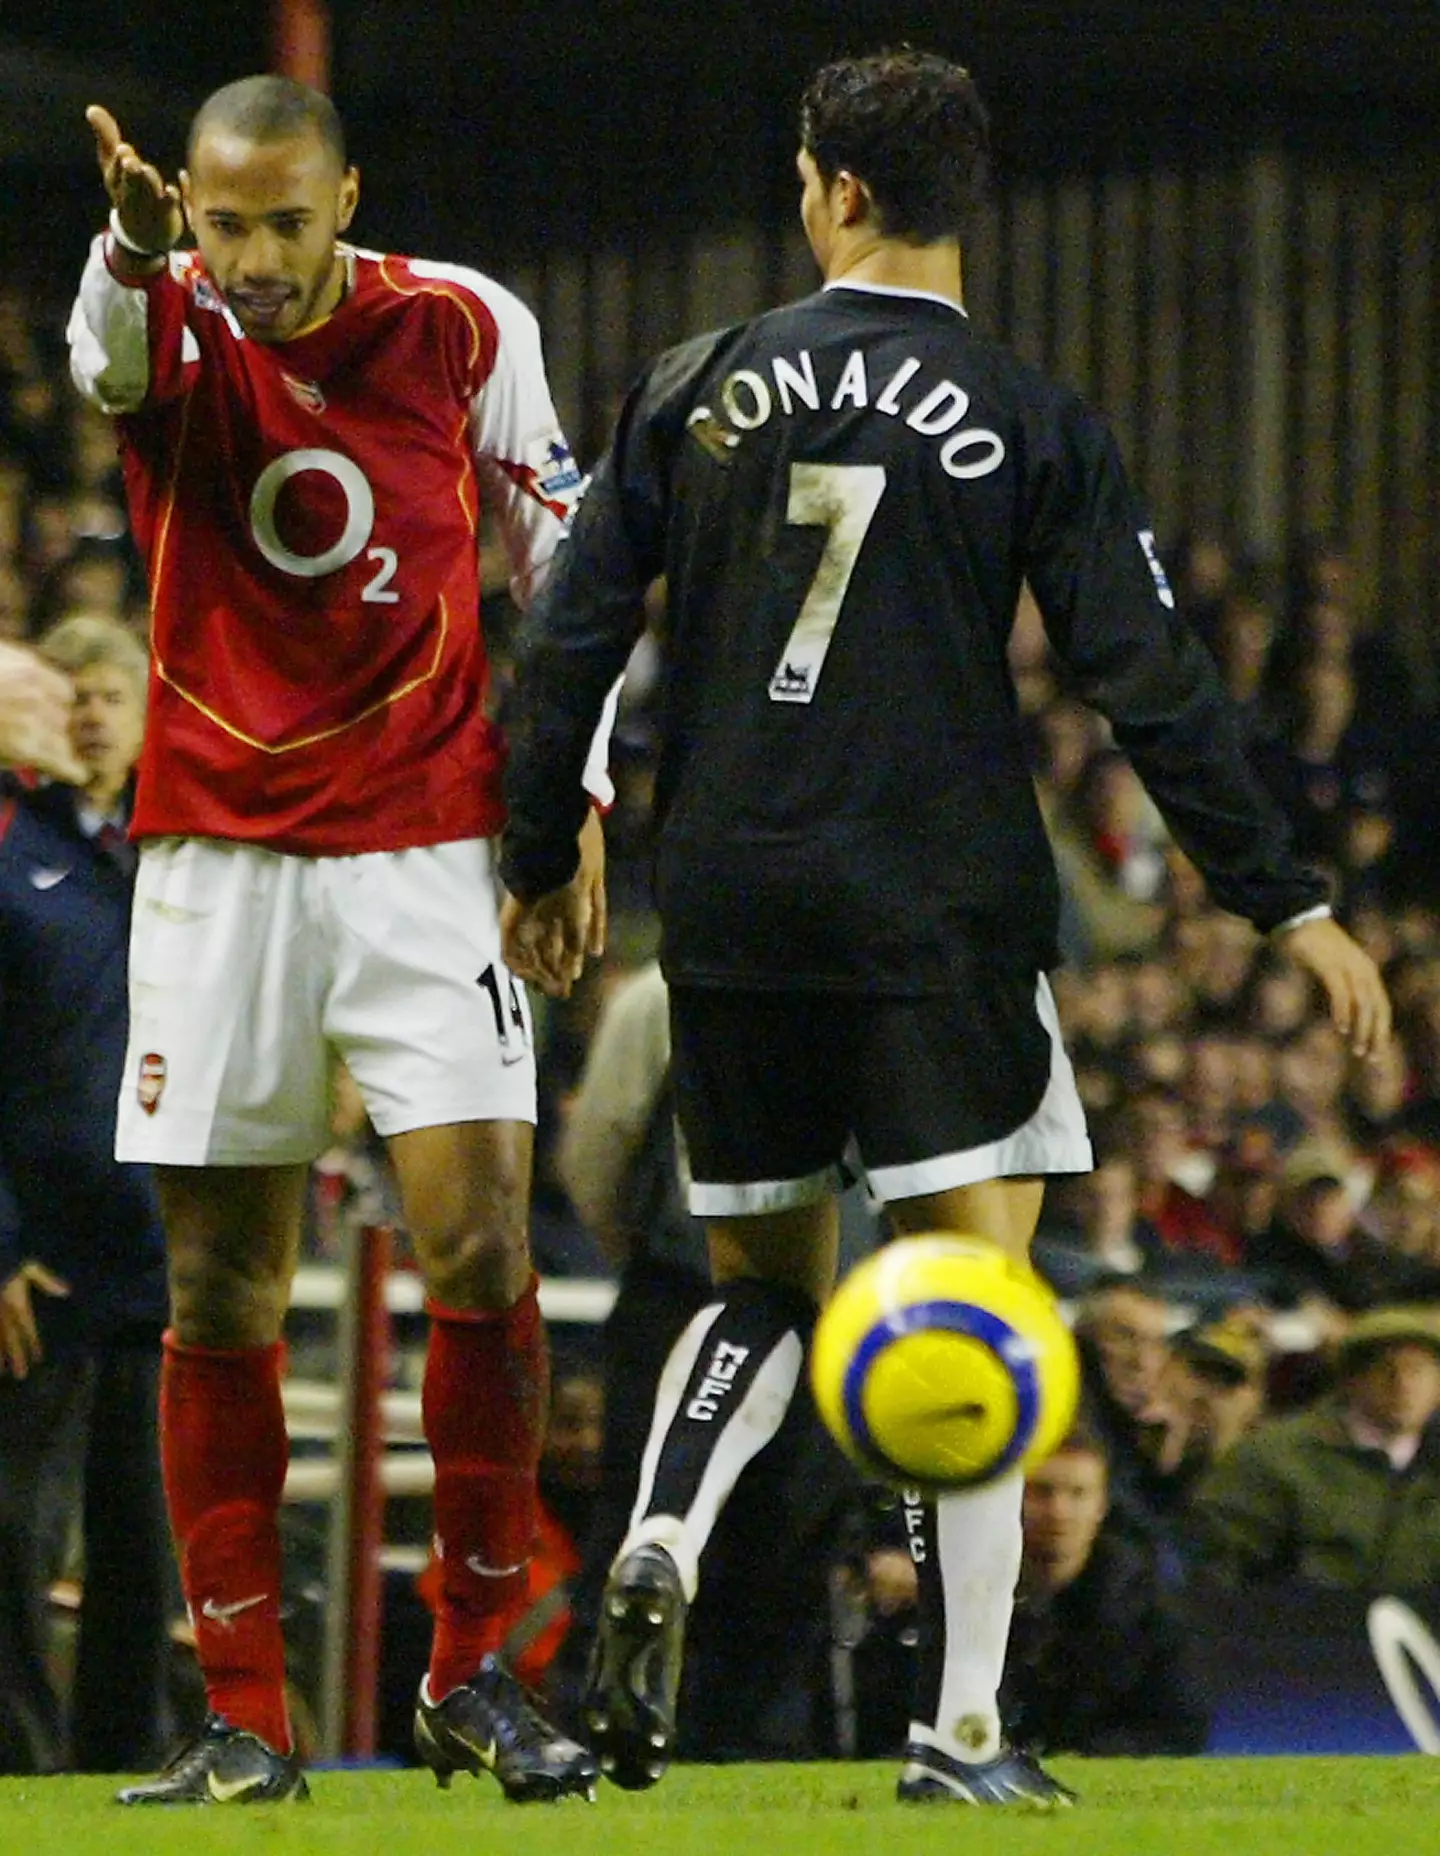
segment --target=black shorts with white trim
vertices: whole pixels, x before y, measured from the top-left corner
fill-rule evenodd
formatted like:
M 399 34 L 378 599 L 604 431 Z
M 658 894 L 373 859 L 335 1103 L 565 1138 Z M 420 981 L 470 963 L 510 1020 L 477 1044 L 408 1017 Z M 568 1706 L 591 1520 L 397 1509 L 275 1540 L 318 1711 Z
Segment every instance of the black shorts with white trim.
M 832 993 L 736 991 L 679 985 L 671 987 L 672 1065 L 679 1115 L 688 1148 L 691 1211 L 704 1218 L 780 1210 L 813 1201 L 840 1185 L 842 1156 L 857 1149 L 875 1196 L 885 1201 L 915 1197 L 997 1177 L 1087 1171 L 1092 1163 L 1083 1114 L 1045 975 L 994 970 L 963 992 L 913 997 L 859 997 Z

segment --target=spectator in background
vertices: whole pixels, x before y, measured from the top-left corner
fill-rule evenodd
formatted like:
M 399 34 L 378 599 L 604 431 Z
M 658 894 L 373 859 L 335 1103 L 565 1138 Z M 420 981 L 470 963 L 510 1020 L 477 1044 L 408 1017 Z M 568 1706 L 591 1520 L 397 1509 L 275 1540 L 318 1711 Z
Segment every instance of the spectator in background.
M 1319 657 L 1300 665 L 1291 694 L 1291 708 L 1285 735 L 1287 755 L 1283 766 L 1279 796 L 1294 825 L 1298 844 L 1306 855 L 1333 864 L 1340 859 L 1344 846 L 1346 817 L 1351 808 L 1386 809 L 1393 781 L 1390 751 L 1381 735 L 1356 720 L 1358 695 L 1354 676 L 1347 663 Z
M 1187 1755 L 1203 1752 L 1210 1723 L 1194 1664 L 1189 1629 L 1165 1584 L 1154 1548 L 1109 1525 L 1109 1477 L 1105 1449 L 1095 1436 L 1080 1428 L 1026 1479 L 1022 1511 L 1023 1543 L 1019 1590 L 1001 1694 L 1002 1710 L 1013 1738 L 1042 1754 L 1074 1753 L 1093 1757 Z
M 1135 1036 L 1142 1037 L 1174 1030 L 1188 1019 L 1191 1003 L 1188 993 L 1173 965 L 1158 955 L 1151 955 L 1127 963 L 1125 969 L 1127 987 L 1130 1029 Z
M 1263 748 L 1272 731 L 1272 720 L 1266 700 L 1268 663 L 1276 631 L 1275 614 L 1254 584 L 1242 583 L 1228 589 L 1215 616 L 1211 644 L 1223 682 L 1240 711 L 1252 749 Z
M 1228 1025 L 1243 997 L 1262 940 L 1248 922 L 1219 909 L 1208 909 L 1179 926 L 1187 926 L 1192 937 L 1188 959 L 1181 958 L 1181 970 L 1193 990 L 1196 1024 Z
M 1316 995 L 1313 983 L 1305 972 L 1273 948 L 1266 947 L 1257 951 L 1239 997 L 1234 1001 L 1236 1016 L 1254 1035 L 1276 1043 L 1303 1028 L 1315 1011 Z
M 1128 1152 L 1115 1139 L 1108 1123 L 1098 1122 L 1091 1129 L 1096 1162 L 1092 1172 L 1067 1185 L 1061 1196 L 1073 1216 L 1067 1223 L 1047 1215 L 1032 1247 L 1034 1264 L 1063 1298 L 1083 1293 L 1099 1280 L 1131 1277 L 1158 1269 L 1165 1254 L 1163 1243 L 1152 1225 L 1140 1213 L 1135 1163 Z
M 1231 1263 L 1244 1264 L 1252 1243 L 1270 1229 L 1276 1213 L 1283 1159 L 1273 1127 L 1261 1119 L 1241 1123 L 1217 1154 L 1215 1173 L 1203 1203 L 1219 1239 L 1229 1252 Z
M 1368 727 L 1397 731 L 1411 714 L 1410 686 L 1402 664 L 1384 637 L 1361 622 L 1354 567 L 1343 544 L 1333 537 L 1311 537 L 1302 540 L 1288 563 L 1285 626 L 1271 666 L 1274 685 L 1282 691 L 1293 686 L 1296 671 L 1307 662 L 1321 661 L 1344 666 L 1356 682 L 1360 719 Z
M 1236 1068 L 1233 1037 L 1226 1031 L 1211 1029 L 1199 1031 L 1190 1041 L 1187 1068 L 1181 1087 L 1188 1113 L 1188 1131 L 1193 1142 L 1212 1152 L 1224 1143 L 1232 1126 L 1236 1104 Z
M 28 636 L 30 628 L 30 594 L 25 579 L 17 567 L 7 560 L 0 559 L 0 640 L 22 641 Z
M 68 613 L 81 610 L 119 620 L 125 619 L 129 603 L 132 571 L 131 552 L 123 545 L 123 523 L 114 536 L 82 535 L 38 583 L 31 622 L 36 630 L 44 629 Z
M 68 729 L 74 691 L 68 679 L 33 653 L 0 640 L 0 767 L 22 767 L 83 786 L 88 773 L 77 757 Z
M 1349 1140 L 1363 1149 L 1375 1149 L 1393 1132 L 1401 1132 L 1411 1086 L 1411 1062 L 1405 1036 L 1397 1031 L 1383 1051 L 1366 1064 L 1348 1065 L 1341 1107 Z
M 1157 812 L 1126 757 L 1111 749 L 1090 755 L 1070 802 L 1056 808 L 1047 819 L 1059 880 L 1074 935 L 1064 951 L 1068 958 L 1094 962 L 1151 950 L 1158 944 L 1165 920 L 1161 897 L 1165 885 L 1164 832 Z
M 1236 1308 L 1222 1319 L 1184 1330 L 1172 1342 L 1168 1376 L 1169 1395 L 1184 1408 L 1192 1459 L 1208 1465 L 1224 1455 L 1263 1418 L 1267 1401 L 1267 1348 L 1263 1333 L 1264 1317 L 1261 1310 Z
M 1364 1215 L 1365 1227 L 1389 1249 L 1423 1264 L 1440 1267 L 1440 1152 L 1425 1142 L 1397 1138 L 1382 1145 L 1377 1153 L 1377 1168 L 1374 1189 Z
M 1343 1162 L 1355 1156 L 1343 1099 L 1349 1064 L 1346 1049 L 1327 1023 L 1316 1019 L 1281 1042 L 1276 1053 L 1275 1078 L 1277 1106 L 1288 1111 L 1301 1139 L 1326 1149 Z M 1342 1166 L 1342 1178 L 1348 1173 L 1348 1167 Z
M 1169 552 L 1173 567 L 1171 578 L 1178 609 L 1203 637 L 1211 640 L 1226 597 L 1234 582 L 1236 567 L 1234 552 L 1229 542 L 1214 530 L 1198 529 L 1177 538 Z
M 1190 1140 L 1188 1116 L 1183 1098 L 1174 1090 L 1149 1085 L 1136 1093 L 1118 1119 L 1119 1138 L 1136 1161 L 1140 1211 L 1157 1233 L 1173 1262 L 1183 1258 L 1192 1266 L 1224 1267 L 1239 1261 L 1239 1245 L 1235 1233 L 1218 1220 L 1204 1197 L 1214 1177 L 1214 1163 L 1205 1151 Z
M 1329 1332 L 1339 1331 L 1336 1316 L 1402 1300 L 1440 1300 L 1440 1270 L 1402 1255 L 1365 1230 L 1344 1177 L 1343 1163 L 1320 1147 L 1308 1143 L 1297 1149 L 1284 1166 L 1274 1222 L 1268 1231 L 1250 1240 L 1244 1264 L 1270 1304 L 1282 1308 L 1307 1308 Z
M 43 640 L 44 655 L 74 681 L 72 736 L 85 776 L 82 787 L 9 785 L 0 790 L 0 1465 L 0 1770 L 128 1770 L 152 1762 L 164 1745 L 163 1695 L 172 1568 L 156 1438 L 161 1337 L 166 1311 L 164 1249 L 150 1169 L 114 1161 L 115 1113 L 127 1033 L 126 963 L 134 855 L 122 837 L 144 721 L 146 660 L 129 635 L 106 620 L 76 618 Z M 43 1625 L 46 1590 L 59 1570 L 83 1485 L 84 1594 L 69 1729 L 48 1680 Z M 163 1065 L 142 1074 L 140 1088 L 164 1088 Z
M 1193 1495 L 1188 1523 L 1201 1564 L 1224 1582 L 1296 1579 L 1371 1596 L 1435 1590 L 1440 1583 L 1440 1443 L 1434 1423 L 1440 1410 L 1440 1326 L 1433 1311 L 1391 1306 L 1358 1317 L 1336 1348 L 1336 1387 L 1308 1410 L 1261 1423 L 1216 1463 Z
M 1140 1539 L 1168 1548 L 1184 1487 L 1179 1475 L 1187 1436 L 1166 1393 L 1172 1314 L 1167 1290 L 1144 1279 L 1098 1281 L 1083 1298 L 1074 1326 L 1082 1364 L 1082 1421 L 1103 1445 L 1109 1466 L 1110 1496 L 1117 1524 Z

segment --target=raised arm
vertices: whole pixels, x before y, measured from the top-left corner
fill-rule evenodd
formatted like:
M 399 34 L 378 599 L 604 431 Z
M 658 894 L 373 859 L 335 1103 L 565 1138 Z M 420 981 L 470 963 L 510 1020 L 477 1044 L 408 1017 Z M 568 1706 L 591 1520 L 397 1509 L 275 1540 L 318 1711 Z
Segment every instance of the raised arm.
M 186 363 L 199 357 L 184 322 L 184 295 L 169 277 L 168 254 L 185 227 L 178 191 L 123 138 L 114 117 L 98 104 L 87 111 L 101 174 L 111 206 L 108 230 L 94 241 L 67 328 L 72 375 L 81 393 L 107 413 L 129 413 L 178 393 L 183 388 Z

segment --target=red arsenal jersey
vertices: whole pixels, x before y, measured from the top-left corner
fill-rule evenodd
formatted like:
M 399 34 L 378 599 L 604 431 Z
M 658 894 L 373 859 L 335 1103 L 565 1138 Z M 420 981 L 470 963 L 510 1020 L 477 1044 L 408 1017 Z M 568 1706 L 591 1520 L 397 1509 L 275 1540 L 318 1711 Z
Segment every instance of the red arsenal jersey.
M 390 850 L 497 832 L 503 823 L 500 736 L 483 711 L 488 672 L 479 620 L 477 525 L 482 496 L 494 506 L 508 545 L 516 597 L 525 606 L 583 486 L 553 411 L 535 318 L 507 290 L 472 270 L 346 249 L 351 287 L 326 322 L 282 345 L 248 341 L 194 253 L 175 253 L 160 276 L 137 285 L 115 279 L 95 241 L 69 327 L 73 372 L 84 394 L 117 418 L 133 531 L 149 571 L 153 674 L 134 820 L 134 834 L 234 838 L 306 855 Z

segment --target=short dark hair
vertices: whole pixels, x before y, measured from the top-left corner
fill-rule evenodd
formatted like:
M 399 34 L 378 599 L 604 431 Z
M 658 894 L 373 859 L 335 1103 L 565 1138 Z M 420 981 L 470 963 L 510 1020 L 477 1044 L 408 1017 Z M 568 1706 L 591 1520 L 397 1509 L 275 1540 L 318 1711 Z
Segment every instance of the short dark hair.
M 1082 1415 L 1075 1422 L 1065 1436 L 1054 1448 L 1051 1454 L 1056 1457 L 1067 1454 L 1087 1454 L 1099 1460 L 1108 1473 L 1111 1466 L 1109 1447 L 1099 1431 Z
M 347 165 L 344 129 L 331 98 L 289 77 L 265 74 L 241 78 L 213 92 L 199 108 L 191 124 L 187 145 L 187 160 L 193 165 L 194 153 L 202 134 L 218 128 L 257 142 L 272 142 L 314 133 L 333 155 L 342 171 Z
M 885 235 L 921 245 L 958 236 L 983 195 L 989 155 L 988 115 L 968 71 L 938 56 L 903 46 L 864 57 L 830 63 L 816 73 L 803 95 L 800 112 L 801 146 L 811 155 L 827 187 L 843 169 L 867 186 Z

